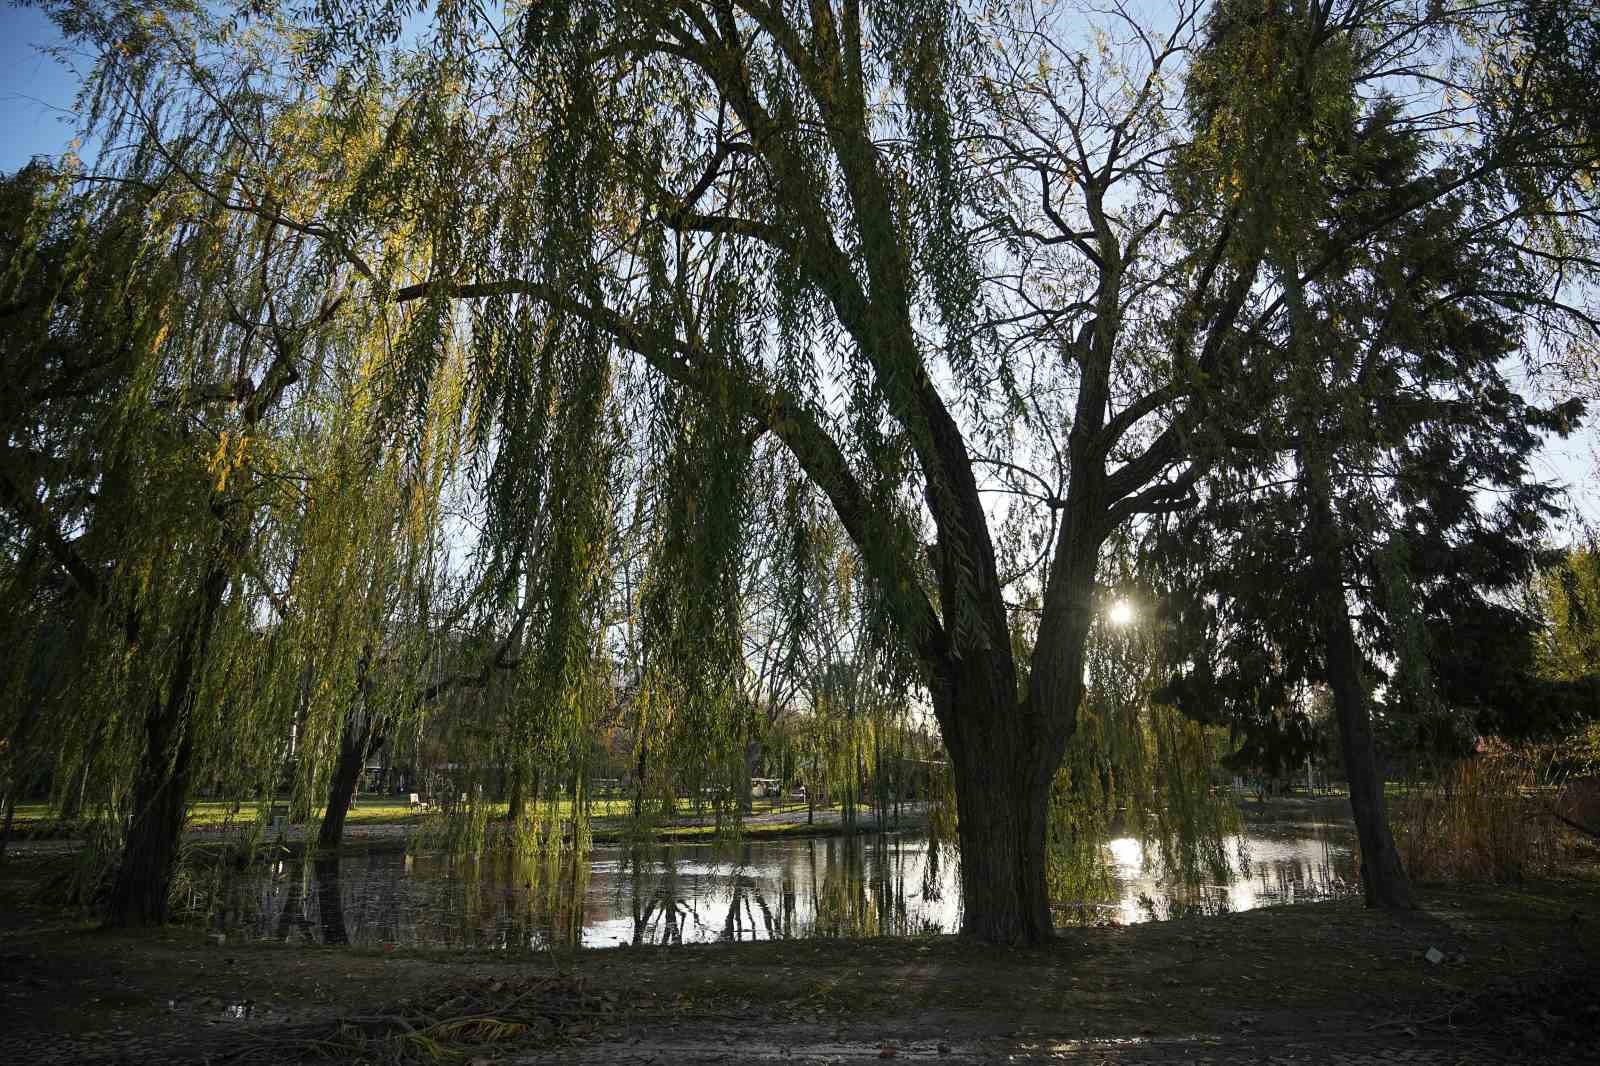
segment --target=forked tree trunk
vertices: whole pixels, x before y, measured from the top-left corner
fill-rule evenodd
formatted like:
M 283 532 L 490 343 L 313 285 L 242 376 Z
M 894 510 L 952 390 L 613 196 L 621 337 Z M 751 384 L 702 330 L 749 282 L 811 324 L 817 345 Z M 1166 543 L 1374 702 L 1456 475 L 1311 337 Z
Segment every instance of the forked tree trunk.
M 1055 767 L 1045 746 L 1039 743 L 1030 717 L 1021 709 L 1008 671 L 971 654 L 953 672 L 947 696 L 964 708 L 959 716 L 944 716 L 958 725 L 946 735 L 956 793 L 963 907 L 962 933 L 990 943 L 1028 945 L 1046 942 L 1053 934 L 1046 876 L 1046 836 L 1049 790 Z
M 1308 527 L 1317 612 L 1325 645 L 1327 680 L 1332 691 L 1349 786 L 1350 802 L 1361 851 L 1361 877 L 1366 905 L 1388 909 L 1410 909 L 1413 905 L 1410 884 L 1392 837 L 1386 811 L 1383 776 L 1378 766 L 1368 696 L 1362 673 L 1362 661 L 1345 598 L 1345 577 L 1327 467 L 1319 459 L 1302 456 L 1309 510 Z

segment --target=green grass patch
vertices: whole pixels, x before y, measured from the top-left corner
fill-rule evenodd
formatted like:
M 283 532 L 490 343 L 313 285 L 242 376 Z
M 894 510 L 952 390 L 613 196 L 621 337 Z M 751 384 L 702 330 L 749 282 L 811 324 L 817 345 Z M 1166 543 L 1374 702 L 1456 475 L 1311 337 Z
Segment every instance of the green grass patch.
M 359 797 L 346 816 L 346 827 L 391 824 L 419 824 L 428 814 L 411 809 L 408 797 L 366 795 Z M 211 829 L 249 824 L 264 812 L 264 806 L 207 800 L 195 803 L 190 808 L 187 824 L 188 829 Z M 17 804 L 14 822 L 15 828 L 22 834 L 64 827 L 56 810 L 46 802 Z M 589 801 L 589 816 L 596 821 L 618 821 L 632 817 L 632 801 L 626 798 L 605 798 Z M 574 803 L 564 799 L 530 804 L 530 814 L 535 819 L 571 819 Z M 757 815 L 798 813 L 804 815 L 806 804 L 789 802 L 769 803 L 757 801 L 754 811 Z M 792 831 L 792 824 L 786 821 L 776 826 L 749 826 L 743 835 L 752 836 L 758 828 L 766 835 L 784 835 Z M 694 836 L 716 833 L 714 826 L 671 827 L 671 832 Z M 487 804 L 490 820 L 504 819 L 508 813 L 508 804 L 499 802 Z M 686 804 L 676 812 L 679 817 L 708 816 L 710 812 L 698 811 Z

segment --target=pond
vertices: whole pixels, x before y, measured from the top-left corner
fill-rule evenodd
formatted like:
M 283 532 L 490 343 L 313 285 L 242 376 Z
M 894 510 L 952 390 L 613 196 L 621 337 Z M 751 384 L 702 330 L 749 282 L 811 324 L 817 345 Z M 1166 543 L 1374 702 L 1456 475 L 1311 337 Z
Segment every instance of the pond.
M 888 835 L 754 841 L 728 845 L 596 846 L 583 863 L 571 855 L 518 863 L 503 855 L 475 859 L 377 850 L 315 861 L 287 858 L 251 873 L 234 887 L 225 927 L 256 939 L 509 951 L 580 945 L 590 947 L 785 938 L 932 934 L 959 930 L 961 908 L 958 872 L 949 852 L 916 835 Z M 1133 838 L 1112 839 L 1102 850 L 1107 876 L 1100 898 L 1060 903 L 1057 924 L 1133 923 L 1348 895 L 1356 880 L 1349 828 L 1325 823 L 1255 824 L 1223 843 L 1229 867 L 1186 883 L 1165 875 L 1158 858 Z

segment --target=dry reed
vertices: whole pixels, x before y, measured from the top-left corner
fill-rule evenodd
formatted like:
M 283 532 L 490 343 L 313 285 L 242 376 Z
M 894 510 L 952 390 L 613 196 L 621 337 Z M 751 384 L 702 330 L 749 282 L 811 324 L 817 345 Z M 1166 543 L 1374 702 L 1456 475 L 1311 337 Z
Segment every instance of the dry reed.
M 1391 823 L 1404 865 L 1414 879 L 1507 882 L 1549 873 L 1560 861 L 1563 849 L 1561 828 L 1548 816 L 1541 802 L 1540 760 L 1530 754 L 1509 752 L 1465 758 L 1446 765 L 1429 779 L 1409 783 L 1392 802 Z

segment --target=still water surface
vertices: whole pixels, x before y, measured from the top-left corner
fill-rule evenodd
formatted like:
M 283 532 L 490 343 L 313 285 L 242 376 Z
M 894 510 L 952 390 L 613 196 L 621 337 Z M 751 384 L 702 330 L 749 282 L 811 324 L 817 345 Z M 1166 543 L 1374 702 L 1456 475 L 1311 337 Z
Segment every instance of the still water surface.
M 230 924 L 257 939 L 520 951 L 581 944 L 588 947 L 782 938 L 925 934 L 956 931 L 961 923 L 959 876 L 949 853 L 918 836 L 899 836 L 755 841 L 732 845 L 598 846 L 582 861 L 516 863 L 505 856 L 463 859 L 446 855 L 375 851 L 328 861 L 278 861 L 238 887 Z M 1062 902 L 1057 923 L 1125 923 L 1245 910 L 1265 905 L 1342 896 L 1352 891 L 1355 875 L 1349 829 L 1324 823 L 1249 825 L 1244 834 L 1224 841 L 1230 870 L 1213 872 L 1187 884 L 1165 874 L 1158 857 L 1132 838 L 1113 839 L 1102 851 L 1109 878 L 1102 898 Z

